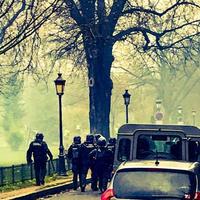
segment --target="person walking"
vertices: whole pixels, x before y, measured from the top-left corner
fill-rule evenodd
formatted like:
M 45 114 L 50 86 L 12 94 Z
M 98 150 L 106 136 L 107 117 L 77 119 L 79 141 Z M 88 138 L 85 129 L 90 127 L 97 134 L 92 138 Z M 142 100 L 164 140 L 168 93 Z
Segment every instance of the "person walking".
M 109 172 L 110 176 L 109 174 L 109 179 L 110 181 L 112 177 L 113 167 L 114 162 L 115 150 L 116 142 L 116 138 L 109 138 L 107 146 L 107 149 L 111 151 L 112 153 L 112 159 L 110 160 L 112 160 L 111 164 L 109 168 L 110 174 Z
M 86 137 L 86 141 L 81 145 L 80 152 L 80 162 L 81 170 L 80 168 L 81 172 L 81 180 L 80 184 L 81 188 L 81 192 L 85 192 L 86 183 L 86 179 L 88 172 L 89 169 L 91 169 L 91 174 L 92 172 L 92 166 L 89 159 L 89 153 L 93 150 L 95 149 L 94 142 L 94 136 L 90 134 L 89 133 Z M 91 175 L 92 177 L 92 174 Z
M 81 141 L 81 137 L 79 136 L 75 136 L 73 139 L 73 144 L 71 145 L 70 146 L 68 150 L 67 156 L 69 160 L 71 160 L 72 165 L 73 181 L 73 189 L 76 190 L 77 190 L 78 186 L 78 178 L 79 176 L 79 181 L 81 182 L 80 163 L 80 153 Z
M 45 183 L 46 169 L 46 163 L 49 155 L 50 160 L 53 160 L 53 156 L 51 152 L 48 147 L 47 143 L 44 140 L 43 142 L 44 135 L 41 133 L 37 133 L 34 141 L 31 142 L 27 151 L 26 157 L 28 165 L 29 164 L 30 164 L 34 161 L 34 168 L 35 172 L 36 184 L 37 186 L 46 184 Z M 32 159 L 32 154 L 33 156 L 33 160 Z
M 112 165 L 112 153 L 106 146 L 106 140 L 104 137 L 100 137 L 97 142 L 98 147 L 92 151 L 91 151 L 89 155 L 89 159 L 94 163 L 94 170 L 93 181 L 96 182 L 95 184 L 97 184 L 97 182 L 99 182 L 98 185 L 101 192 L 104 192 L 107 188 L 108 181 L 109 177 L 110 169 L 110 165 Z

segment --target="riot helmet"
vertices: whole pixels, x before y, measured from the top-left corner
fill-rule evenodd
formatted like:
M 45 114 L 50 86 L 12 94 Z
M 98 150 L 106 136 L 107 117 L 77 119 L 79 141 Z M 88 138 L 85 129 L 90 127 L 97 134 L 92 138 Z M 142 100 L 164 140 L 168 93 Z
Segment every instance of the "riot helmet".
M 86 136 L 86 141 L 87 143 L 91 143 L 91 145 L 94 141 L 94 136 L 90 134 L 89 134 L 87 135 Z
M 80 136 L 76 136 L 73 138 L 73 142 L 76 144 L 81 144 L 81 137 Z
M 43 133 L 38 132 L 36 135 L 36 139 L 43 140 L 44 136 Z
M 102 137 L 102 135 L 100 134 L 95 134 L 94 137 L 96 144 L 97 142 L 100 137 Z
M 109 138 L 108 143 L 112 145 L 115 145 L 116 143 L 116 138 Z
M 97 145 L 101 147 L 105 147 L 106 145 L 106 140 L 102 135 L 97 141 Z

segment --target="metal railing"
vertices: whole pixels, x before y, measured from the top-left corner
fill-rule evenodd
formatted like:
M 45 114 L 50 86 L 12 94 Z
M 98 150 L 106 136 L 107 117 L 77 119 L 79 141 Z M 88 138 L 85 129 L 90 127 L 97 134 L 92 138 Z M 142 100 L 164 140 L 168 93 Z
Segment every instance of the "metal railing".
M 29 164 L 14 165 L 7 167 L 0 167 L 0 187 L 8 184 L 12 184 L 20 182 L 23 182 L 27 180 L 31 180 L 35 178 L 34 168 L 34 164 L 33 163 L 28 165 Z M 47 162 L 47 168 L 46 166 L 47 171 L 46 175 L 49 176 L 54 174 L 58 172 L 58 158 L 51 161 L 49 159 Z M 71 164 L 69 160 L 66 160 L 65 165 L 66 165 L 66 169 L 68 172 L 71 168 Z M 52 165 L 53 163 L 54 167 Z

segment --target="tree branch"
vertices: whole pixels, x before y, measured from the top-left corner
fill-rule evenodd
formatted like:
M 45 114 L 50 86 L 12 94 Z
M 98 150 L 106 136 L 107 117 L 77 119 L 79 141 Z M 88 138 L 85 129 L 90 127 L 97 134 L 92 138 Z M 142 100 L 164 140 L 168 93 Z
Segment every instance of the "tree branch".
M 178 0 L 177 2 L 162 12 L 159 12 L 155 10 L 150 9 L 146 9 L 142 7 L 136 7 L 129 9 L 125 10 L 122 14 L 123 15 L 130 14 L 134 14 L 136 12 L 142 12 L 147 14 L 151 14 L 161 17 L 163 16 L 174 9 L 180 6 L 184 6 L 184 5 L 188 6 L 189 5 L 194 6 L 200 8 L 200 6 L 192 2 L 190 2 Z
M 9 50 L 17 45 L 25 39 L 31 35 L 37 30 L 48 20 L 50 16 L 56 12 L 59 7 L 59 6 L 56 5 L 59 3 L 59 0 L 56 0 L 50 5 L 42 12 L 36 17 L 23 27 L 21 27 L 21 29 L 16 36 L 8 40 L 9 41 L 1 46 L 0 47 L 0 54 L 2 54 Z M 46 13 L 50 10 L 51 10 L 49 14 Z
M 84 23 L 83 17 L 80 12 L 78 8 L 77 7 L 76 2 L 75 4 L 74 0 L 64 0 L 65 3 L 70 11 L 70 14 L 73 19 L 74 19 L 79 26 L 83 25 Z
M 22 3 L 21 8 L 14 14 L 10 20 L 8 20 L 7 24 L 5 26 L 4 25 L 2 29 L 0 29 L 0 44 L 2 43 L 4 39 L 5 33 L 8 27 L 10 27 L 17 18 L 21 13 L 22 12 L 24 11 L 26 4 L 26 0 L 23 0 Z
M 11 0 L 13 1 L 9 4 L 10 5 L 6 7 L 8 8 L 4 9 L 6 10 L 1 13 L 3 14 L 0 14 L 0 18 L 4 17 L 9 11 L 13 5 L 15 1 L 16 0 Z M 0 8 L 4 7 L 3 6 L 4 1 L 0 2 Z
M 110 26 L 110 29 L 111 33 L 109 34 L 113 34 L 114 31 L 118 20 L 121 15 L 122 12 L 126 3 L 126 0 L 114 0 L 110 13 L 107 18 L 108 22 Z

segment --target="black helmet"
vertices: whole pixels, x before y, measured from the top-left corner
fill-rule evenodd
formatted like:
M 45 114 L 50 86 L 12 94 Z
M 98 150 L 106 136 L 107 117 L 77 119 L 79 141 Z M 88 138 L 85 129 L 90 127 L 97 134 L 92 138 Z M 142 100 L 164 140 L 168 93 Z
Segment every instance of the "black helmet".
M 76 136 L 73 138 L 73 142 L 76 144 L 80 144 L 81 142 L 81 137 L 80 136 Z
M 95 142 L 94 141 L 94 136 L 90 134 L 86 135 L 86 142 L 91 143 Z
M 100 134 L 95 134 L 94 136 L 96 143 L 101 136 L 102 138 L 102 135 Z
M 101 147 L 107 146 L 106 145 L 106 140 L 102 135 L 97 141 L 97 145 Z
M 41 141 L 44 137 L 43 133 L 39 133 L 39 131 L 36 135 L 36 139 L 41 139 Z
M 116 143 L 116 138 L 109 138 L 108 143 L 112 145 L 115 145 Z

